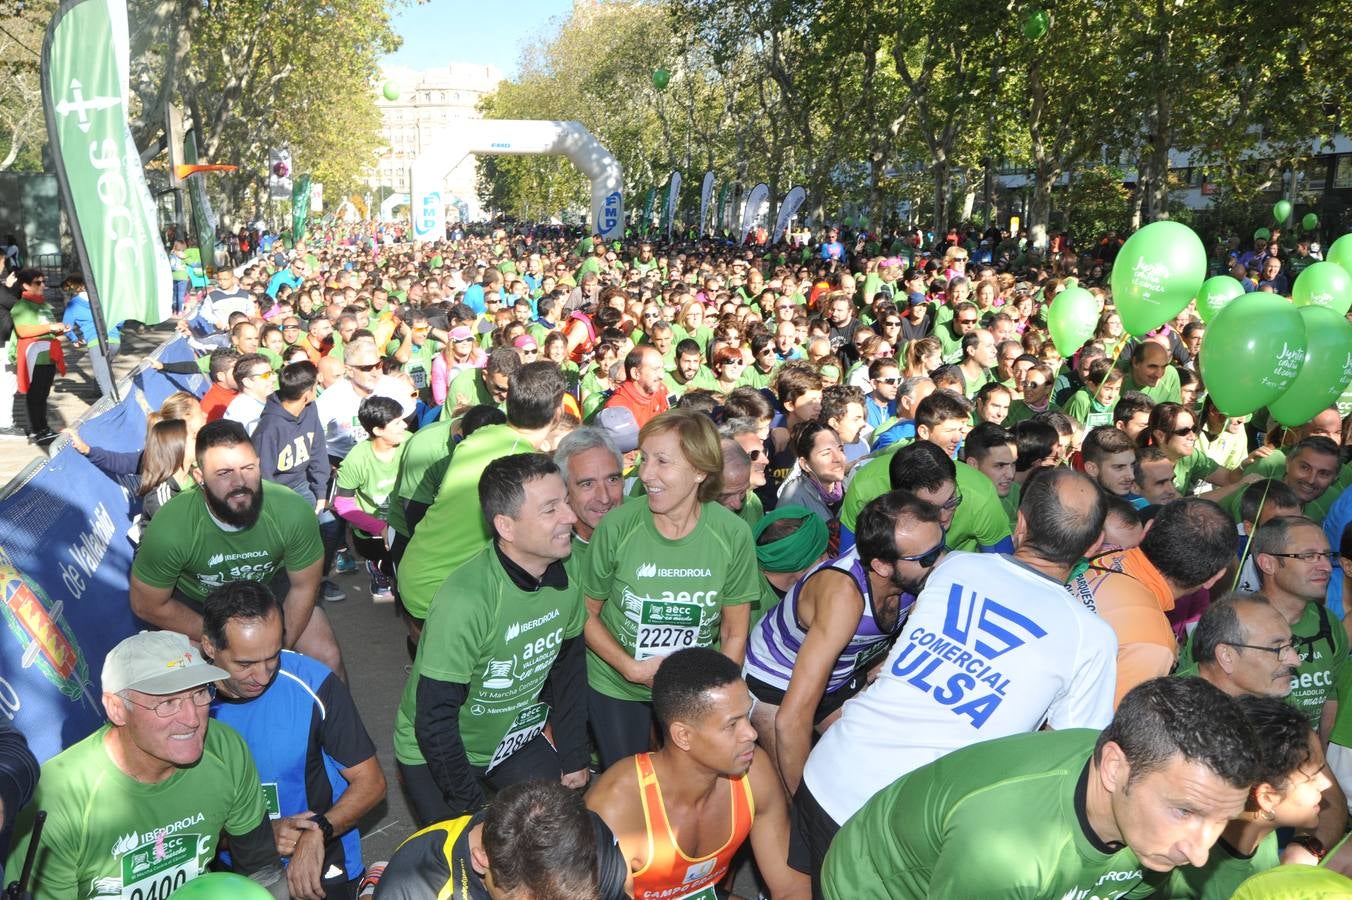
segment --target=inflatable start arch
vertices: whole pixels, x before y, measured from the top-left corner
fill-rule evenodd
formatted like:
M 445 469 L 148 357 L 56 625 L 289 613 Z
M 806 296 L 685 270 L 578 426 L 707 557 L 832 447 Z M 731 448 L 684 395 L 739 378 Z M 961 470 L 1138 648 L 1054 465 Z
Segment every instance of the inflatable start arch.
M 442 186 L 444 178 L 468 155 L 564 155 L 591 181 L 591 230 L 608 240 L 621 238 L 623 229 L 622 170 L 612 154 L 578 121 L 470 119 L 462 122 L 446 155 L 438 160 L 416 159 L 410 168 L 410 216 L 414 240 L 439 240 L 445 233 L 445 203 Z

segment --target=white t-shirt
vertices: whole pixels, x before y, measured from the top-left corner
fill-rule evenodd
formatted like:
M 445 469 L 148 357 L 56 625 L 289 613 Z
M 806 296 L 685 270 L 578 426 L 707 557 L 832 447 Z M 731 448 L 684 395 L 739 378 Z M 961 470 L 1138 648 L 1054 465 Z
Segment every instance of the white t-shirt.
M 844 705 L 841 719 L 828 729 L 809 757 L 803 777 L 814 798 L 838 824 L 843 824 L 875 794 L 899 777 L 954 750 L 994 738 L 1033 731 L 1046 722 L 1051 728 L 1103 728 L 1112 719 L 1117 645 L 1112 628 L 1072 598 L 1060 584 L 1005 555 L 953 552 L 932 572 L 875 683 Z
M 325 434 L 327 451 L 330 456 L 341 459 L 346 457 L 353 447 L 368 436 L 358 420 L 358 410 L 364 397 L 358 394 L 348 379 L 344 378 L 335 382 L 319 396 L 316 402 L 316 410 Z
M 244 426 L 248 435 L 253 436 L 266 403 L 244 393 L 239 393 L 229 403 L 223 416 L 225 419 L 238 422 Z

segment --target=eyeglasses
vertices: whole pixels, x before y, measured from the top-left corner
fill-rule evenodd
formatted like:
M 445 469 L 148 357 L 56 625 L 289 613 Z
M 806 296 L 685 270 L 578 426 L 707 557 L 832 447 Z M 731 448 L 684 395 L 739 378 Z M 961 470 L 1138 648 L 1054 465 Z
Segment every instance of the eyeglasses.
M 259 378 L 267 380 L 273 378 L 275 373 L 270 369 L 253 373 L 245 377 Z
M 1289 641 L 1276 647 L 1230 642 L 1219 642 L 1226 645 L 1239 648 L 1252 649 L 1271 653 L 1280 658 L 1281 655 L 1289 651 L 1293 653 L 1297 652 L 1293 641 Z
M 1265 554 L 1276 557 L 1296 559 L 1308 563 L 1323 559 L 1331 563 L 1335 563 L 1338 560 L 1339 552 L 1330 550 L 1326 551 L 1310 550 L 1297 553 L 1271 553 Z
M 364 372 L 371 372 L 381 368 L 381 362 L 380 361 L 367 365 L 348 364 L 348 367 L 354 370 Z
M 960 491 L 955 488 L 955 492 L 953 496 L 940 507 L 947 511 L 955 511 L 961 504 L 963 500 L 963 496 Z
M 874 379 L 875 382 L 883 384 L 892 385 L 899 383 L 901 377 L 895 376 L 890 376 Z
M 293 330 L 300 330 L 300 326 L 297 324 L 285 324 L 281 327 L 283 331 Z
M 180 713 L 184 699 L 190 700 L 194 706 L 200 708 L 209 706 L 213 701 L 216 695 L 215 685 L 206 685 L 195 690 L 186 697 L 177 697 L 161 701 L 154 704 L 144 704 L 132 699 L 125 693 L 118 694 L 124 701 L 138 707 L 152 711 L 160 718 L 169 718 Z
M 1024 385 L 1025 389 L 1031 390 L 1040 388 L 1046 386 L 1047 382 L 1039 380 L 1030 380 L 1025 380 Z
M 956 320 L 959 325 L 974 325 L 978 322 L 976 318 L 964 318 Z
M 946 531 L 937 545 L 921 554 L 908 556 L 898 556 L 896 561 L 916 562 L 923 568 L 930 568 L 936 564 L 938 557 L 946 550 Z

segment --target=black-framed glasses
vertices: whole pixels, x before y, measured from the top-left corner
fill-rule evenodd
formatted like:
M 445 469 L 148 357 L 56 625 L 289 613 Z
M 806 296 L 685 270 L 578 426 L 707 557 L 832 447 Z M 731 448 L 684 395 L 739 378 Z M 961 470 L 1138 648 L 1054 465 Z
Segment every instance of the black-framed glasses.
M 893 385 L 897 384 L 901 380 L 899 376 L 891 376 L 887 377 L 881 377 L 873 380 L 882 384 Z
M 380 361 L 367 365 L 348 364 L 350 369 L 363 372 L 371 372 L 381 368 L 381 362 Z
M 152 711 L 160 718 L 170 718 L 180 712 L 185 699 L 190 700 L 195 707 L 201 708 L 209 706 L 215 698 L 216 692 L 214 685 L 205 685 L 193 691 L 185 697 L 181 696 L 163 700 L 154 704 L 144 704 L 132 699 L 125 692 L 118 694 L 123 700 L 135 706 Z
M 1192 426 L 1173 429 L 1172 435 L 1179 437 L 1184 437 L 1195 434 L 1197 430 L 1197 426 L 1196 423 Z
M 1324 559 L 1331 563 L 1336 563 L 1339 556 L 1339 552 L 1330 550 L 1326 551 L 1314 550 L 1309 550 L 1298 553 L 1267 553 L 1266 555 L 1282 558 L 1288 558 L 1295 559 L 1305 562 L 1314 562 L 1320 559 Z
M 948 511 L 955 511 L 961 505 L 963 498 L 961 491 L 955 488 L 954 495 L 947 501 L 941 505 L 941 509 Z
M 969 319 L 958 319 L 957 322 L 960 325 L 971 325 L 973 326 L 977 324 L 977 319 L 973 318 Z
M 888 319 L 883 322 L 884 327 L 899 327 L 901 323 L 901 319 Z
M 920 554 L 907 556 L 898 556 L 896 561 L 914 562 L 925 568 L 930 568 L 936 564 L 938 557 L 946 550 L 946 531 L 942 531 L 940 540 L 937 545 Z
M 1219 642 L 1229 646 L 1255 650 L 1272 653 L 1279 658 L 1285 652 L 1290 651 L 1298 654 L 1294 641 L 1289 641 L 1276 647 L 1232 642 Z
M 757 461 L 764 455 L 762 449 L 753 449 L 747 453 L 749 459 L 753 462 Z

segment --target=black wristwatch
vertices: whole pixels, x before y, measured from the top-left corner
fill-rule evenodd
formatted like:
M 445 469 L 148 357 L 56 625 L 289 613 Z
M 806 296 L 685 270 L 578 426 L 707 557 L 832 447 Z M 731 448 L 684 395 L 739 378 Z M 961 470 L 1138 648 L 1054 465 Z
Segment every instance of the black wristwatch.
M 1319 860 L 1323 859 L 1327 853 L 1327 849 L 1321 840 L 1315 835 L 1295 835 L 1289 840 L 1288 844 L 1298 845 L 1304 848 Z
M 314 822 L 322 832 L 324 836 L 324 840 L 326 844 L 334 840 L 335 834 L 334 828 L 330 821 L 322 814 L 317 814 L 310 817 L 310 821 Z

